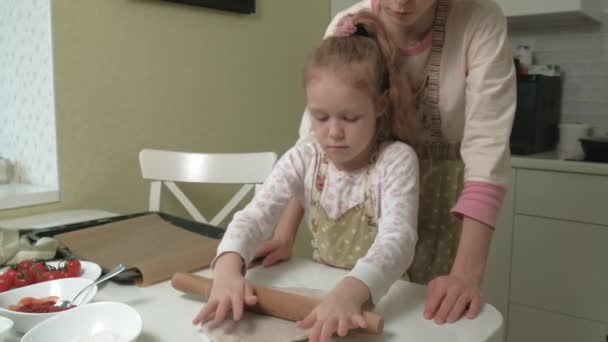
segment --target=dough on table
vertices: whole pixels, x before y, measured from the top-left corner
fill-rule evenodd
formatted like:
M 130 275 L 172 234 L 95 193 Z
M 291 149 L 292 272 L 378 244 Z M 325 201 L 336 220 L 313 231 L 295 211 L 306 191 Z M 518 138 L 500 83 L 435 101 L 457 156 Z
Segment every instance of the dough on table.
M 203 331 L 208 338 L 213 342 L 293 342 L 306 340 L 309 334 L 308 330 L 299 329 L 294 322 L 289 321 L 269 316 L 244 311 L 243 319 L 237 322 L 228 319 L 219 325 L 207 324 L 203 326 Z M 323 292 L 318 290 L 304 289 L 280 288 L 280 290 L 308 296 L 323 297 Z

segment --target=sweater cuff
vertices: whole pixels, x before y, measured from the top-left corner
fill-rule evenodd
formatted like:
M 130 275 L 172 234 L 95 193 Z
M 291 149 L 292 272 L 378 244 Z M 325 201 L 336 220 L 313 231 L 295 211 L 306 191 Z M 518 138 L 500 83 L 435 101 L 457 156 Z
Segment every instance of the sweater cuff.
M 494 228 L 502 205 L 505 193 L 504 188 L 488 183 L 472 181 L 465 182 L 463 190 L 454 208 L 452 208 L 451 213 L 460 218 L 464 216 L 471 218 Z
M 391 285 L 387 283 L 383 273 L 375 266 L 359 261 L 351 271 L 346 276 L 354 277 L 364 283 L 368 287 L 371 296 L 371 300 L 374 305 L 377 305 L 378 301 L 385 295 Z

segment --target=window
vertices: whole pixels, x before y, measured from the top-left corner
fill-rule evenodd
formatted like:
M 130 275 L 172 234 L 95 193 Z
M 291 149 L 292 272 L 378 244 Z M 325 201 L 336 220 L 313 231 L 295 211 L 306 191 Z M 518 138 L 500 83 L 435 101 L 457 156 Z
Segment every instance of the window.
M 9 159 L 13 165 L 14 172 L 10 184 L 0 184 L 0 209 L 57 201 L 59 189 L 57 159 L 57 142 L 56 138 L 54 84 L 52 54 L 51 11 L 50 0 L 1 0 L 0 5 L 0 157 Z

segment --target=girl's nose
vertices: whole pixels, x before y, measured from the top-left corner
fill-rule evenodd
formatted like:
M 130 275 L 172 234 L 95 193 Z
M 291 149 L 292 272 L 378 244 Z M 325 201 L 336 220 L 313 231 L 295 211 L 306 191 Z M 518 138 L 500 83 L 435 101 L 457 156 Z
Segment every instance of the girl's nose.
M 339 123 L 333 122 L 334 123 L 330 123 L 330 127 L 329 134 L 330 138 L 336 140 L 343 139 L 344 137 L 344 133 L 343 129 Z

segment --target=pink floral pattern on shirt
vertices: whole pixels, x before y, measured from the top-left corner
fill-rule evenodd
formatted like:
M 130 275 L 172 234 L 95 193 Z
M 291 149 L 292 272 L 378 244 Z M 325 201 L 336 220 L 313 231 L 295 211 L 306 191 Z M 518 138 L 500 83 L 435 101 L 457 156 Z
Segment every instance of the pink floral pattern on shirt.
M 412 262 L 417 238 L 418 190 L 418 162 L 414 151 L 408 145 L 398 142 L 383 145 L 375 163 L 371 165 L 371 194 L 378 225 L 377 237 L 365 256 L 357 262 L 352 272 L 369 287 L 373 297 L 382 295 L 395 280 L 399 279 Z M 298 198 L 304 208 L 310 226 L 311 193 L 317 169 L 322 156 L 322 150 L 318 144 L 310 142 L 296 145 L 283 155 L 266 181 L 254 198 L 245 208 L 235 214 L 218 249 L 218 255 L 229 251 L 238 253 L 246 260 L 251 260 L 256 247 L 263 241 L 271 237 L 282 212 L 292 197 Z M 330 162 L 320 203 L 330 217 L 336 218 L 352 207 L 363 201 L 366 169 L 349 172 L 340 171 Z

